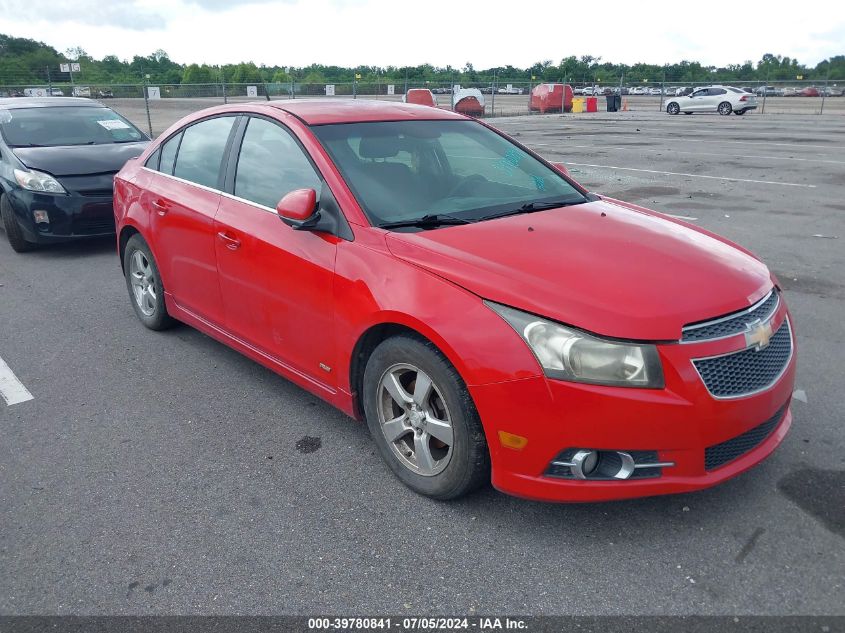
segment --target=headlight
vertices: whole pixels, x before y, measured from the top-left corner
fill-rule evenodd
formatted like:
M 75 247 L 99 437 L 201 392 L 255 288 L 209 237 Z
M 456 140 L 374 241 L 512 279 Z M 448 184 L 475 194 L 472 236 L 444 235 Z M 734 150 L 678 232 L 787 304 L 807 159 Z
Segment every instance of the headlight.
M 496 312 L 517 331 L 533 352 L 548 377 L 570 381 L 615 386 L 647 388 L 663 388 L 664 380 L 659 356 L 655 345 L 627 343 L 605 339 L 499 304 L 485 301 L 485 304 Z
M 14 173 L 16 180 L 20 186 L 27 190 L 31 191 L 58 194 L 65 194 L 66 192 L 60 183 L 51 175 L 41 172 L 32 170 L 26 171 L 14 169 Z

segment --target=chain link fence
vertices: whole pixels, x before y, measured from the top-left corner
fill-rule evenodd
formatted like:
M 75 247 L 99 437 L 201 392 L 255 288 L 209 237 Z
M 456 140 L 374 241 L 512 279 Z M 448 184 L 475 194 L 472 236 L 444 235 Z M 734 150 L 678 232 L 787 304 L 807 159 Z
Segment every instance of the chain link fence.
M 396 83 L 364 81 L 329 83 L 304 83 L 296 81 L 277 83 L 134 84 L 108 84 L 56 82 L 37 85 L 30 84 L 0 85 L 0 97 L 47 96 L 73 96 L 97 99 L 109 104 L 155 136 L 186 114 L 211 105 L 262 100 L 314 98 L 347 98 L 401 100 L 410 88 L 425 88 L 432 92 L 439 107 L 451 109 L 453 87 L 477 89 L 481 94 L 484 118 L 538 114 L 530 109 L 531 90 L 543 82 L 510 80 L 493 77 L 477 82 L 408 82 Z M 742 80 L 715 82 L 652 81 L 626 82 L 624 78 L 606 79 L 570 83 L 576 96 L 622 95 L 622 111 L 647 112 L 663 112 L 668 98 L 691 93 L 695 88 L 719 83 L 744 89 L 758 96 L 758 113 L 807 115 L 820 114 L 845 115 L 845 79 L 776 81 Z M 605 104 L 601 98 L 597 107 L 600 112 L 605 110 Z

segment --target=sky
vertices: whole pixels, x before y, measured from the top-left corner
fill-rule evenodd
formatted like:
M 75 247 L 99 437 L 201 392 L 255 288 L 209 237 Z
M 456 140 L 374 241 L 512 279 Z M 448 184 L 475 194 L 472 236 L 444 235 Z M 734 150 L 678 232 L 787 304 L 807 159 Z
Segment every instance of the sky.
M 124 60 L 163 48 L 175 62 L 220 64 L 252 61 L 258 65 L 305 66 L 314 63 L 344 66 L 402 66 L 426 63 L 461 68 L 468 62 L 478 69 L 507 65 L 525 68 L 538 61 L 551 60 L 556 65 L 562 57 L 590 55 L 615 63 L 673 63 L 684 59 L 717 66 L 759 60 L 764 53 L 787 55 L 811 66 L 832 55 L 845 54 L 845 11 L 833 0 L 745 2 L 673 2 L 645 0 L 535 0 L 526 2 L 490 0 L 426 0 L 422 2 L 379 0 L 0 0 L 0 33 L 42 41 L 62 52 L 77 45 L 96 58 L 113 54 Z

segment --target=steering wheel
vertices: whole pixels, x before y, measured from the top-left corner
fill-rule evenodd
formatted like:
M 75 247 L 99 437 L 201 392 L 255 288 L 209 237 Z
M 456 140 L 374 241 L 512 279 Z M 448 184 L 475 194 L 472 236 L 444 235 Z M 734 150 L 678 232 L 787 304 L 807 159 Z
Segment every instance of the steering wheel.
M 451 197 L 459 195 L 468 195 L 463 191 L 475 183 L 485 183 L 489 182 L 485 177 L 479 174 L 474 174 L 462 179 L 452 188 L 447 197 Z

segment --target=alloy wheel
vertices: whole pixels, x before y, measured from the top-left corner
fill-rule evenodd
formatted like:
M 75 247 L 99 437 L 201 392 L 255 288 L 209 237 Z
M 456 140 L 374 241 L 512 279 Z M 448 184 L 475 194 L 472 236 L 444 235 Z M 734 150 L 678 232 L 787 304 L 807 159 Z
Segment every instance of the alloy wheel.
M 433 476 L 442 472 L 448 465 L 453 453 L 454 437 L 451 415 L 440 390 L 428 374 L 412 364 L 396 364 L 386 369 L 379 382 L 377 403 L 380 428 L 391 450 L 405 467 L 415 473 L 425 476 Z
M 134 298 L 138 307 L 145 316 L 152 316 L 155 311 L 157 298 L 155 278 L 151 264 L 145 255 L 141 250 L 135 250 L 130 261 L 130 279 Z

